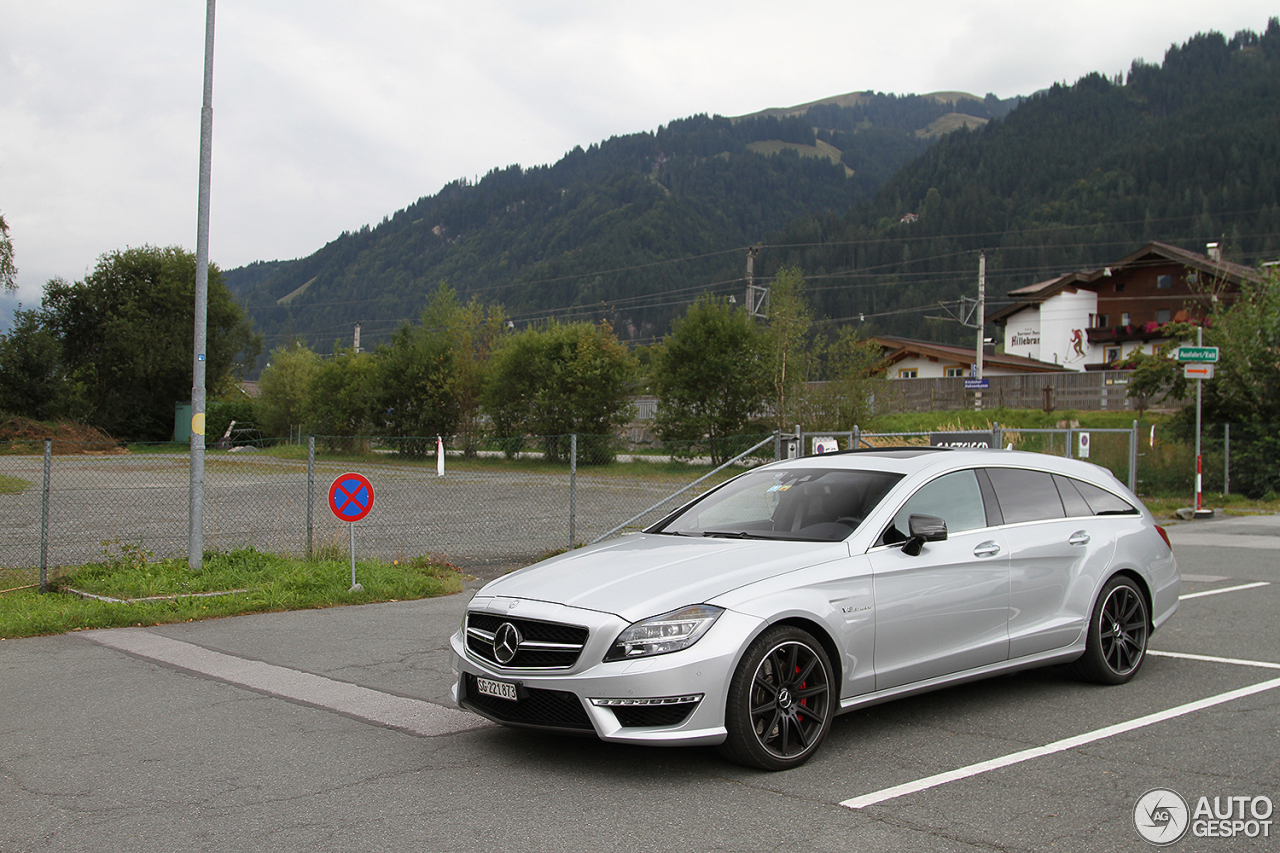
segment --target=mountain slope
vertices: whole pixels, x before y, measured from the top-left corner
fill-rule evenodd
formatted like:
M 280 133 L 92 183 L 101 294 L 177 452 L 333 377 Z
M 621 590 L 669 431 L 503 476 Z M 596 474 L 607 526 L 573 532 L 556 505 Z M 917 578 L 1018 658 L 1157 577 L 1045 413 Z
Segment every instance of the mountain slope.
M 833 318 L 863 318 L 865 333 L 891 332 L 944 341 L 968 341 L 973 333 L 951 320 L 927 320 L 930 315 L 946 316 L 936 303 L 976 295 L 977 252 L 987 250 L 988 299 L 996 299 L 1016 287 L 1074 269 L 1107 263 L 1156 238 L 1202 252 L 1207 241 L 1221 242 L 1231 259 L 1250 264 L 1280 255 L 1280 24 L 1273 18 L 1263 36 L 1244 31 L 1230 40 L 1217 33 L 1199 35 L 1168 51 L 1161 67 L 1135 62 L 1124 82 L 1095 74 L 1033 96 L 1003 119 L 976 130 L 952 133 L 888 181 L 873 203 L 858 205 L 843 215 L 810 217 L 789 226 L 760 257 L 765 275 L 785 264 L 799 264 L 813 283 L 819 312 Z M 901 220 L 907 213 L 920 217 L 909 225 Z
M 306 259 L 254 264 L 225 273 L 228 284 L 272 345 L 293 334 L 324 350 L 360 320 L 363 343 L 372 344 L 417 315 L 429 294 L 444 280 L 463 295 L 501 302 L 519 319 L 542 316 L 576 306 L 596 315 L 607 309 L 625 337 L 642 338 L 660 334 L 684 303 L 666 298 L 668 291 L 704 287 L 730 251 L 740 271 L 744 247 L 804 216 L 844 211 L 860 200 L 867 200 L 900 166 L 926 150 L 932 140 L 921 136 L 930 125 L 958 107 L 936 99 L 863 93 L 856 108 L 825 104 L 800 108 L 797 116 L 695 117 L 674 121 L 652 133 L 632 134 L 573 151 L 550 167 L 496 169 L 474 184 L 461 180 L 408 206 L 375 227 L 344 234 Z M 993 117 L 985 103 L 969 95 L 964 106 L 979 121 Z
M 551 167 L 497 169 L 474 184 L 458 181 L 369 228 L 343 235 L 305 259 L 252 265 L 227 273 L 228 282 L 272 346 L 295 334 L 323 350 L 360 320 L 366 347 L 417 316 L 428 294 L 443 280 L 466 296 L 503 303 L 519 325 L 546 316 L 609 318 L 625 339 L 651 341 L 701 291 L 741 295 L 746 245 L 763 242 L 755 273 L 764 281 L 785 263 L 801 266 L 818 314 L 834 325 L 856 321 L 862 334 L 885 333 L 963 343 L 972 335 L 938 306 L 975 293 L 978 250 L 988 251 L 988 297 L 993 303 L 1014 287 L 1123 256 L 1153 238 L 1201 250 L 1206 241 L 1223 242 L 1231 259 L 1251 263 L 1280 253 L 1280 23 L 1273 19 L 1263 34 L 1202 34 L 1169 49 L 1161 66 L 1135 62 L 1124 80 L 1093 74 L 1015 103 L 976 98 L 859 93 L 734 119 L 698 116 L 573 151 Z M 935 142 L 920 134 L 960 124 Z

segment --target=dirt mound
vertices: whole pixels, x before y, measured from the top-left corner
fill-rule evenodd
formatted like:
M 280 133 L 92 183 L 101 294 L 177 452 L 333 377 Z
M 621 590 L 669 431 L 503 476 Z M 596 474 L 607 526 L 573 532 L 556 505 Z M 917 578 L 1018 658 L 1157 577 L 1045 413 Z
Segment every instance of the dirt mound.
M 129 452 L 120 443 L 96 428 L 82 424 L 63 422 L 49 424 L 17 416 L 0 415 L 0 452 L 33 453 L 42 453 L 44 440 L 52 439 L 52 453 L 59 455 L 125 453 Z

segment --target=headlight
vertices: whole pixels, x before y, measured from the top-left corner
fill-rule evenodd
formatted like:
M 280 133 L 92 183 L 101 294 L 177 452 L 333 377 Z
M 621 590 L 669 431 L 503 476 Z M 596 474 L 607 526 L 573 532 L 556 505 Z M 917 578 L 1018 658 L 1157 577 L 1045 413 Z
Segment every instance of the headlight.
M 724 609 L 708 605 L 694 605 L 634 623 L 621 633 L 605 657 L 604 661 L 613 661 L 657 655 L 683 650 L 691 646 L 701 638 L 721 614 Z

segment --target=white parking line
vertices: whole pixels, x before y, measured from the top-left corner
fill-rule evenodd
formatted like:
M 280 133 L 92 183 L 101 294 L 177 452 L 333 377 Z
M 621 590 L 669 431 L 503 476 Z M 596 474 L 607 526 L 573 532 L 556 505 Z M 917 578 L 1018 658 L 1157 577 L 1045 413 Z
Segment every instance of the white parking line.
M 964 767 L 843 801 L 840 805 L 853 809 L 859 809 L 901 796 L 922 791 L 951 782 L 1063 751 L 1252 695 L 1280 687 L 1280 678 L 1239 689 L 1058 741 Z
M 1275 669 L 1280 669 L 1280 663 L 1236 659 L 1181 653 L 1148 650 L 1148 654 L 1154 656 L 1209 662 L 1221 663 L 1244 666 Z
M 88 631 L 76 635 L 107 647 L 271 696 L 335 712 L 364 721 L 422 736 L 437 736 L 485 727 L 492 724 L 471 714 L 420 700 L 399 696 L 301 671 L 226 654 L 135 628 Z
M 1224 593 L 1251 589 L 1269 585 L 1269 582 L 1255 582 L 1237 586 L 1191 593 L 1179 596 L 1179 601 L 1183 600 Z

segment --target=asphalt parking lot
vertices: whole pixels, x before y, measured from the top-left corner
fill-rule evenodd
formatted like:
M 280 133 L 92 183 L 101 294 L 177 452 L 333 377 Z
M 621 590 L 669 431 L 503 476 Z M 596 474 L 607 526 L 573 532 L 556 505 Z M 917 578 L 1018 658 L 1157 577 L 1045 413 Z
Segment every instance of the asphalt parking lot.
M 1220 813 L 1168 848 L 1200 851 L 1274 849 L 1280 816 L 1256 817 L 1280 792 L 1280 517 L 1187 523 L 1169 529 L 1185 580 L 1179 613 L 1151 639 L 1152 655 L 1135 681 L 1114 689 L 1080 684 L 1051 669 L 1017 674 L 874 707 L 840 717 L 822 751 L 805 768 L 768 775 L 725 764 L 713 750 L 626 747 L 507 731 L 448 707 L 447 637 L 459 621 L 467 596 L 0 642 L 0 851 L 109 850 L 459 850 L 767 850 L 840 851 L 1139 850 L 1147 847 L 1134 822 L 1135 805 L 1154 788 L 1178 793 L 1193 811 L 1201 800 Z M 1227 808 L 1244 811 L 1244 820 L 1220 819 Z

